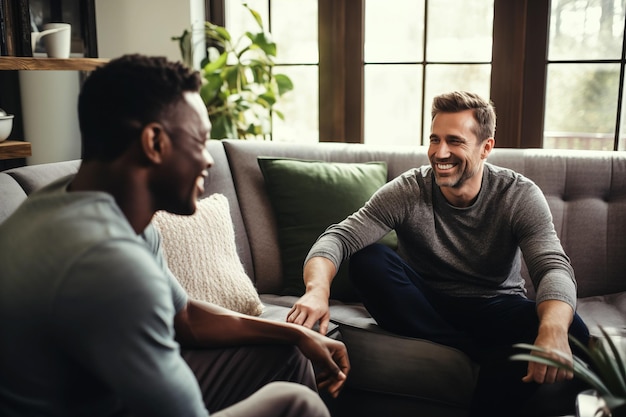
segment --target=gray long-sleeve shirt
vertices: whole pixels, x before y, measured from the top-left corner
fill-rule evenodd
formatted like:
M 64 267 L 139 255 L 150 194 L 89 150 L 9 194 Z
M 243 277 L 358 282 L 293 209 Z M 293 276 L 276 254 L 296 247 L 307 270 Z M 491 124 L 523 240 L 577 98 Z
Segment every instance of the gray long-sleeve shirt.
M 525 294 L 523 278 L 520 271 L 522 253 L 537 293 L 536 302 L 552 299 L 563 301 L 576 308 L 576 283 L 573 270 L 556 234 L 548 205 L 542 192 L 532 181 L 510 170 L 485 163 L 482 186 L 475 202 L 468 208 L 457 208 L 448 203 L 435 183 L 430 165 L 411 169 L 383 186 L 361 209 L 338 224 L 330 226 L 312 247 L 305 261 L 317 255 L 330 259 L 336 267 L 353 253 L 375 242 L 394 228 L 398 237 L 398 252 L 433 289 L 450 295 L 462 297 L 489 297 L 501 294 Z

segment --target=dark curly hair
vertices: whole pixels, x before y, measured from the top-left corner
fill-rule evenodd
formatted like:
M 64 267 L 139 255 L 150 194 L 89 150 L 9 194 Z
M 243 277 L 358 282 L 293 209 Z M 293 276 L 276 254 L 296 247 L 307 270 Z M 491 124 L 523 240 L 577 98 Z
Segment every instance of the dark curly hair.
M 434 98 L 431 111 L 432 119 L 439 113 L 454 113 L 466 110 L 473 110 L 474 118 L 477 122 L 476 127 L 473 132 L 481 142 L 490 137 L 495 137 L 496 119 L 495 109 L 493 103 L 474 93 L 462 91 L 457 91 L 439 95 Z
M 190 69 L 179 62 L 172 62 L 163 57 L 152 57 L 136 54 L 131 54 L 119 57 L 94 70 L 85 81 L 78 99 L 78 114 L 82 140 L 82 159 L 87 160 L 92 159 L 110 161 L 121 155 L 138 136 L 142 128 L 149 123 L 167 120 L 168 112 L 183 99 L 183 93 L 199 91 L 201 80 L 199 73 Z

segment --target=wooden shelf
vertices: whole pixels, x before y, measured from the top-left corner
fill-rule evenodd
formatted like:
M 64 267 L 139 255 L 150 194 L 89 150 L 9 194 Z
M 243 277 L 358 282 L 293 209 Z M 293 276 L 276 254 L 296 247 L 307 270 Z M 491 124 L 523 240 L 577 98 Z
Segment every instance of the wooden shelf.
M 0 143 L 0 160 L 6 159 L 23 158 L 28 157 L 32 155 L 31 146 L 30 142 L 10 140 L 6 140 Z
M 4 56 L 0 58 L 0 70 L 68 70 L 91 71 L 109 61 L 107 59 L 93 58 L 71 58 L 65 59 L 41 57 L 42 58 L 24 57 L 12 57 Z

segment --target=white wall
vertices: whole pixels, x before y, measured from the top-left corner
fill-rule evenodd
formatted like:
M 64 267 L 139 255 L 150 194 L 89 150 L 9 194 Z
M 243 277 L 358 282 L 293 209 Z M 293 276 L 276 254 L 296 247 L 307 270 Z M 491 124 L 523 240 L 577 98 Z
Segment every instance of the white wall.
M 139 53 L 151 55 L 161 55 L 173 60 L 180 60 L 180 55 L 177 42 L 171 40 L 171 36 L 178 36 L 187 28 L 204 22 L 204 2 L 199 0 L 96 0 L 96 21 L 99 58 L 113 58 L 126 53 Z
M 81 152 L 80 135 L 77 117 L 77 101 L 80 85 L 79 73 L 75 71 L 29 71 L 23 70 L 19 72 L 20 90 L 25 139 L 31 143 L 32 155 L 27 158 L 27 164 L 32 165 L 44 163 L 71 160 L 80 158 Z

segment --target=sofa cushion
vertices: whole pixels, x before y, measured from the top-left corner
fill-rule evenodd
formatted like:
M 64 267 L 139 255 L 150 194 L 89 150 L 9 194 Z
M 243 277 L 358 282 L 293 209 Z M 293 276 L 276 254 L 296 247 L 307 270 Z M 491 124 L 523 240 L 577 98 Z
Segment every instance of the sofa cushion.
M 617 331 L 626 336 L 626 292 L 581 298 L 577 302 L 577 312 L 586 323 L 591 334 L 600 338 L 602 334 L 598 326 L 600 326 L 611 331 Z
M 198 202 L 196 213 L 191 216 L 180 216 L 161 211 L 155 214 L 153 222 L 162 235 L 164 254 L 171 270 L 191 297 L 220 305 L 245 314 L 258 315 L 262 313 L 263 307 L 255 288 L 244 270 L 236 250 L 234 232 L 227 198 L 220 194 L 214 194 Z
M 387 182 L 387 167 L 385 162 L 353 163 L 341 163 L 283 158 L 258 157 L 258 162 L 264 177 L 267 191 L 276 215 L 284 278 L 282 295 L 302 295 L 305 290 L 302 274 L 304 260 L 312 245 L 328 226 L 339 222 L 360 208 L 376 190 Z M 331 298 L 345 301 L 358 300 L 357 296 L 349 281 L 347 265 L 345 261 L 339 269 L 331 287 Z M 395 247 L 398 243 L 394 232 L 383 239 L 385 243 Z

